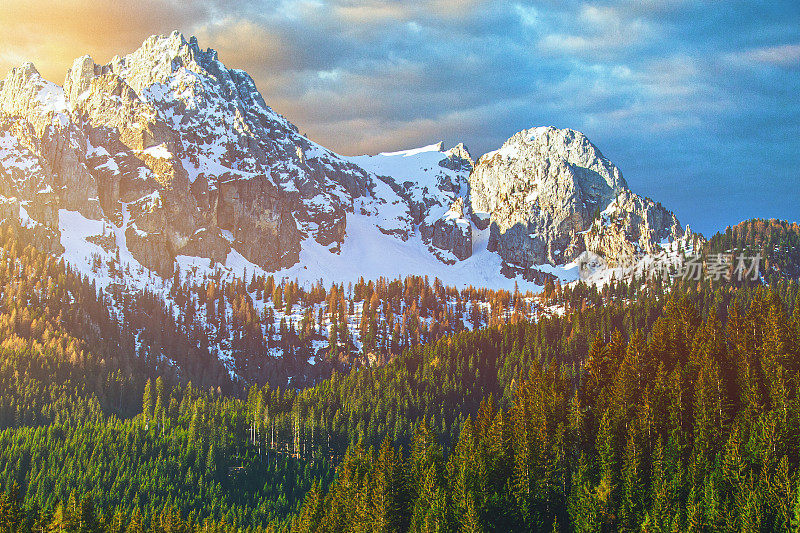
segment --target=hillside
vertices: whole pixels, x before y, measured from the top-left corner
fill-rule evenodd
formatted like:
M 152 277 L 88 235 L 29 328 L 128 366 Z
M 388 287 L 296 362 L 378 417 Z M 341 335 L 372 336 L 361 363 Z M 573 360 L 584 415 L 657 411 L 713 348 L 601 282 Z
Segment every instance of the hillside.
M 735 226 L 726 228 L 725 232 L 720 232 L 711 237 L 707 243 L 706 250 L 708 254 L 723 253 L 730 253 L 736 256 L 743 254 L 750 256 L 760 255 L 761 261 L 761 274 L 766 278 L 773 276 L 780 278 L 800 278 L 800 227 L 797 223 L 775 220 L 754 219 L 741 222 Z
M 92 254 L 115 255 L 142 279 L 152 274 L 168 279 L 179 265 L 219 265 L 237 273 L 271 273 L 310 284 L 322 279 L 327 283 L 421 275 L 446 278 L 454 285 L 512 289 L 516 281 L 524 289 L 541 288 L 548 272 L 575 280 L 572 262 L 586 250 L 604 255 L 657 253 L 663 243 L 682 237 L 683 231 L 674 216 L 657 203 L 631 193 L 619 170 L 580 132 L 541 127 L 516 134 L 498 150 L 474 160 L 462 144 L 446 150 L 440 145 L 370 156 L 342 157 L 299 134 L 297 128 L 267 105 L 247 73 L 225 67 L 213 49 L 203 50 L 195 39 L 176 33 L 150 37 L 134 52 L 99 66 L 88 55 L 75 60 L 61 87 L 43 79 L 31 63 L 13 69 L 0 85 L 0 194 L 4 195 L 2 215 L 47 228 L 38 246 L 60 254 L 85 273 Z M 614 204 L 618 216 L 598 233 L 588 233 L 596 214 Z

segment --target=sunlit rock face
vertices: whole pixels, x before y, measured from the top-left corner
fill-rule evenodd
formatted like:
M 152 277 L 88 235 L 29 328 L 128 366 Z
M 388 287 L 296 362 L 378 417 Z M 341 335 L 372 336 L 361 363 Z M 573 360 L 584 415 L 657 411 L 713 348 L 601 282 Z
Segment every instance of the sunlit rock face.
M 660 242 L 682 234 L 674 215 L 653 201 L 636 196 L 628 188 L 619 170 L 580 132 L 545 127 L 518 132 L 497 150 L 474 160 L 463 143 L 446 150 L 442 143 L 405 151 L 368 156 L 342 157 L 302 136 L 294 125 L 267 105 L 247 72 L 227 68 L 212 49 L 201 50 L 196 40 L 177 33 L 150 37 L 134 52 L 99 66 L 87 55 L 74 60 L 61 87 L 43 79 L 29 62 L 11 70 L 0 86 L 0 216 L 40 228 L 49 249 L 59 251 L 59 210 L 78 212 L 88 220 L 103 220 L 114 229 L 116 244 L 144 266 L 165 277 L 172 274 L 177 256 L 187 255 L 224 263 L 232 252 L 270 272 L 298 264 L 303 250 L 314 250 L 317 264 L 325 263 L 325 254 L 341 254 L 347 240 L 350 250 L 402 242 L 410 254 L 450 265 L 469 260 L 480 250 L 496 252 L 507 265 L 564 264 L 588 249 L 609 257 L 654 252 Z
M 41 206 L 47 214 L 40 222 L 57 229 L 57 210 L 59 206 L 80 211 L 87 216 L 98 217 L 100 213 L 96 182 L 86 167 L 86 137 L 83 131 L 69 116 L 68 105 L 61 87 L 43 79 L 32 64 L 28 63 L 11 70 L 5 80 L 0 81 L 0 130 L 5 139 L 2 149 L 4 163 L 1 170 L 5 183 L 0 194 L 31 202 L 35 211 Z M 45 209 L 44 204 L 50 205 L 51 209 Z
M 42 79 L 30 63 L 12 71 L 2 85 L 0 111 L 17 125 L 13 136 L 30 144 L 30 152 L 43 163 L 40 177 L 59 195 L 55 206 L 127 224 L 126 234 L 132 237 L 132 252 L 144 263 L 169 274 L 171 259 L 182 252 L 218 257 L 233 244 L 246 258 L 269 270 L 296 263 L 302 238 L 311 237 L 326 245 L 344 238 L 345 214 L 353 209 L 352 200 L 368 193 L 372 178 L 363 170 L 301 136 L 294 126 L 267 106 L 247 73 L 225 68 L 213 50 L 201 50 L 194 38 L 187 40 L 178 32 L 165 37 L 150 37 L 135 53 L 115 58 L 107 65 L 97 65 L 88 55 L 75 60 L 61 88 Z M 29 191 L 9 191 L 32 201 Z M 202 247 L 197 242 L 200 234 L 204 235 Z
M 469 179 L 473 212 L 489 214 L 490 233 L 489 248 L 498 252 L 505 261 L 518 265 L 561 264 L 570 261 L 587 249 L 607 255 L 625 254 L 641 251 L 650 252 L 662 239 L 679 236 L 682 232 L 674 215 L 650 200 L 639 197 L 630 191 L 618 168 L 612 163 L 581 133 L 573 130 L 542 127 L 519 132 L 506 141 L 500 149 L 486 154 L 478 160 Z

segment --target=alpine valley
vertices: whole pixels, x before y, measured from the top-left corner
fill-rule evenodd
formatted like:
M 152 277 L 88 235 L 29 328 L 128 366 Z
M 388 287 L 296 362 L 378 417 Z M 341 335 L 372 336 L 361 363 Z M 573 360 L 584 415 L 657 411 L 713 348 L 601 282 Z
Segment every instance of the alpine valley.
M 136 51 L 100 66 L 88 55 L 74 60 L 61 85 L 44 79 L 30 62 L 14 68 L 0 84 L 0 527 L 5 531 L 611 531 L 785 531 L 800 526 L 800 289 L 800 227 L 795 223 L 754 218 L 707 239 L 683 226 L 667 208 L 630 190 L 620 170 L 581 132 L 542 126 L 516 132 L 497 149 L 475 159 L 463 144 L 430 146 L 375 155 L 343 156 L 321 147 L 268 105 L 247 72 L 225 67 L 215 51 L 177 32 L 148 38 Z M 687 255 L 732 262 L 714 278 L 685 279 L 670 269 L 651 277 L 619 266 L 629 261 L 644 267 L 665 260 L 680 272 Z M 731 276 L 738 255 L 763 261 L 744 278 Z

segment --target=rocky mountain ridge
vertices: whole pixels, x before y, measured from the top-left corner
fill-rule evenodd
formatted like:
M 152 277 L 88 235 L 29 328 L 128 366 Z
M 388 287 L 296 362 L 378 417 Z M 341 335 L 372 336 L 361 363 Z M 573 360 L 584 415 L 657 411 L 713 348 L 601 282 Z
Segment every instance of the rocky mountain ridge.
M 485 154 L 479 159 L 469 178 L 473 211 L 489 213 L 491 233 L 488 247 L 498 252 L 505 261 L 518 265 L 561 264 L 571 261 L 587 250 L 606 256 L 653 254 L 661 241 L 680 238 L 684 233 L 674 215 L 652 200 L 639 197 L 630 191 L 620 171 L 582 133 L 572 130 L 540 127 L 515 133 L 499 150 Z M 612 218 L 600 216 L 614 214 Z
M 474 160 L 462 143 L 446 151 L 442 145 L 372 156 L 342 157 L 299 134 L 297 128 L 267 105 L 247 72 L 225 67 L 213 49 L 202 50 L 196 40 L 177 33 L 150 37 L 136 51 L 99 66 L 88 55 L 74 60 L 62 87 L 44 80 L 30 63 L 12 70 L 0 86 L 0 214 L 41 228 L 50 249 L 59 254 L 72 239 L 65 236 L 67 213 L 79 213 L 87 228 L 93 220 L 113 229 L 109 252 L 119 249 L 142 267 L 170 277 L 180 256 L 225 264 L 236 258 L 264 271 L 295 273 L 313 260 L 322 265 L 345 255 L 358 264 L 368 246 L 408 252 L 410 268 L 427 272 L 438 265 L 458 267 L 465 279 L 495 285 L 502 270 L 507 277 L 536 265 L 565 265 L 587 250 L 607 255 L 653 253 L 662 241 L 679 238 L 683 233 L 674 215 L 655 202 L 632 194 L 618 169 L 579 132 L 548 127 L 518 132 L 496 151 Z M 380 256 L 373 270 L 381 272 Z

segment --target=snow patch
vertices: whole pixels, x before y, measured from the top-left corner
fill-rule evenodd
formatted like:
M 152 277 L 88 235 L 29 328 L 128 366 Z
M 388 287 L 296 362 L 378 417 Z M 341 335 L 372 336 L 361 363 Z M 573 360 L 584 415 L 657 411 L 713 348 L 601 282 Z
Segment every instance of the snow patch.
M 172 157 L 172 155 L 169 151 L 165 143 L 158 145 L 149 147 L 141 152 L 148 156 L 159 159 L 168 159 Z

